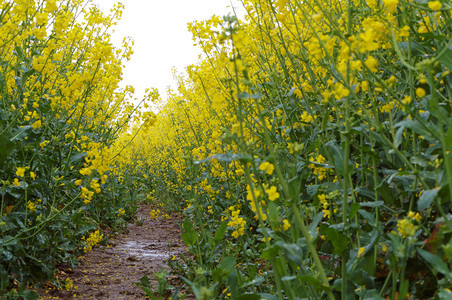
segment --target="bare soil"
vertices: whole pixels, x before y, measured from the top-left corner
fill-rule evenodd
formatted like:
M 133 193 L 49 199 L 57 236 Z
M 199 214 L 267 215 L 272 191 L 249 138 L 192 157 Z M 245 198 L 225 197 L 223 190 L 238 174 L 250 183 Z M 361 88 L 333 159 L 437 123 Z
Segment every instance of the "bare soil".
M 174 256 L 178 256 L 185 251 L 185 245 L 181 238 L 179 224 L 180 218 L 176 215 L 171 215 L 170 219 L 163 218 L 151 219 L 149 213 L 152 208 L 148 206 L 141 206 L 137 216 L 139 221 L 128 226 L 128 231 L 110 240 L 107 246 L 102 246 L 95 248 L 80 259 L 80 265 L 74 269 L 64 268 L 59 271 L 59 278 L 63 281 L 69 278 L 73 283 L 73 289 L 69 291 L 52 287 L 37 290 L 40 295 L 40 299 L 72 299 L 76 298 L 87 299 L 144 299 L 145 295 L 141 288 L 133 283 L 139 282 L 141 277 L 148 273 L 154 288 L 157 284 L 152 274 L 159 271 L 163 268 L 169 270 L 166 261 Z M 178 283 L 169 281 L 170 284 Z

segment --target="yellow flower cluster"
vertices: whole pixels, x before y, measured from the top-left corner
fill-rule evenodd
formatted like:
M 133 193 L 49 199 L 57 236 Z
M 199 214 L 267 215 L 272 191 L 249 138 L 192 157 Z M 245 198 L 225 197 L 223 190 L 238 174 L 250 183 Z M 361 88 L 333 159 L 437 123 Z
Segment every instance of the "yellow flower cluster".
M 29 200 L 27 203 L 27 207 L 30 212 L 33 212 L 37 210 L 36 203 L 33 202 Z
M 85 239 L 85 237 L 82 237 L 82 240 L 85 240 L 85 244 L 84 248 L 83 248 L 85 252 L 91 251 L 93 247 L 100 243 L 101 242 L 103 238 L 103 234 L 101 234 L 99 230 L 95 230 L 97 231 L 90 233 L 89 237 Z
M 327 159 L 320 154 L 316 156 L 315 161 L 312 157 L 310 160 L 310 161 L 314 162 L 309 165 L 309 168 L 313 169 L 314 176 L 315 174 L 321 182 L 323 180 L 325 179 L 327 174 L 327 170 L 325 167 L 316 165 L 317 164 L 325 164 Z
M 402 219 L 398 220 L 397 225 L 398 230 L 400 235 L 404 238 L 415 236 L 414 235 L 417 229 L 417 226 L 414 225 L 411 219 L 405 218 L 406 219 Z
M 238 238 L 240 236 L 244 235 L 244 233 L 246 222 L 244 218 L 240 217 L 240 210 L 235 208 L 235 206 L 232 206 L 228 208 L 231 211 L 231 215 L 230 220 L 227 225 L 232 228 L 234 229 L 232 235 L 234 238 Z
M 159 209 L 154 209 L 150 211 L 150 215 L 151 219 L 155 219 L 159 217 L 161 212 Z
M 274 170 L 274 168 L 273 164 L 272 164 L 268 162 L 264 162 L 260 164 L 259 169 L 266 172 L 268 175 L 272 175 Z
M 267 195 L 269 200 L 274 201 L 280 197 L 280 195 L 277 191 L 277 187 L 276 186 L 272 186 L 268 188 L 267 187 L 269 186 L 265 185 L 264 184 L 265 192 Z
M 77 288 L 78 287 L 74 286 L 73 282 L 70 278 L 66 278 L 64 282 L 64 289 L 67 291 L 71 291 Z
M 261 192 L 257 189 L 251 188 L 248 184 L 246 187 L 247 191 L 247 195 L 246 198 L 249 202 L 251 207 L 251 210 L 255 213 L 255 217 L 256 219 L 261 218 L 264 222 L 267 218 L 267 214 L 264 211 L 262 207 L 263 206 L 265 205 L 265 201 L 259 199 Z

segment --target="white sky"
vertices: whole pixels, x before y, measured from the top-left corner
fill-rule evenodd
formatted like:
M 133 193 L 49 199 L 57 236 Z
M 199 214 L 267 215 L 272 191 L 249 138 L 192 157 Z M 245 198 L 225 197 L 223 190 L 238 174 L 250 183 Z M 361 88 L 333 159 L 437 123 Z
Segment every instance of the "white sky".
M 197 20 L 205 20 L 215 14 L 221 17 L 231 12 L 231 1 L 236 9 L 243 12 L 244 10 L 239 0 L 120 0 L 125 6 L 122 18 L 116 27 L 116 31 L 113 35 L 113 41 L 114 45 L 121 45 L 122 37 L 129 36 L 135 41 L 134 54 L 131 59 L 126 65 L 124 72 L 123 86 L 130 84 L 135 87 L 135 96 L 140 100 L 144 94 L 144 90 L 149 87 L 154 87 L 158 89 L 162 97 L 165 98 L 168 85 L 175 87 L 172 71 L 174 66 L 178 73 L 184 71 L 185 67 L 196 62 L 201 51 L 198 47 L 194 47 L 191 34 L 187 29 L 187 23 Z M 102 11 L 107 12 L 119 0 L 95 0 L 92 2 L 100 7 Z

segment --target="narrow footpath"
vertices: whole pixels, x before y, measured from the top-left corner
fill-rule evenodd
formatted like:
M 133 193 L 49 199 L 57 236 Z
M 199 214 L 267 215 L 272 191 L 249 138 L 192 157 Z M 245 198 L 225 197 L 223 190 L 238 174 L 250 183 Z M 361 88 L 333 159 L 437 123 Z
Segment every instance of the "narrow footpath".
M 96 247 L 80 259 L 80 265 L 75 268 L 66 268 L 59 271 L 59 279 L 69 284 L 66 288 L 70 290 L 51 288 L 38 290 L 41 299 L 145 299 L 145 294 L 141 288 L 133 283 L 139 282 L 141 277 L 148 273 L 154 288 L 158 283 L 154 280 L 153 272 L 159 272 L 163 267 L 169 273 L 166 261 L 174 256 L 178 256 L 184 251 L 185 246 L 181 238 L 178 222 L 178 217 L 174 215 L 169 219 L 161 217 L 152 220 L 149 213 L 152 209 L 148 206 L 141 206 L 137 216 L 139 221 L 128 225 L 128 231 L 110 240 L 107 246 Z M 168 284 L 172 284 L 170 277 Z

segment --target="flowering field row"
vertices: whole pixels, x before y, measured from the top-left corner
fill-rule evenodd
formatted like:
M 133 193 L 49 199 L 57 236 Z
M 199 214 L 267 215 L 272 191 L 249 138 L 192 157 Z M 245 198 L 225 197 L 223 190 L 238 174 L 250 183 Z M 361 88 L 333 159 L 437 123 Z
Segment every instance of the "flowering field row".
M 178 90 L 170 95 L 168 102 L 161 104 L 154 126 L 148 130 L 132 131 L 137 137 L 127 152 L 126 163 L 151 183 L 152 195 L 168 205 L 184 209 L 183 238 L 195 259 L 169 262 L 199 298 L 268 299 L 356 299 L 451 298 L 452 226 L 450 210 L 452 198 L 452 91 L 451 2 L 415 0 L 352 1 L 244 0 L 247 16 L 243 21 L 231 16 L 196 22 L 189 25 L 195 41 L 204 51 L 203 59 L 178 78 Z
M 124 63 L 132 54 L 131 44 L 126 39 L 121 47 L 116 48 L 111 45 L 109 31 L 121 14 L 123 7 L 119 4 L 112 9 L 109 15 L 104 15 L 96 8 L 83 1 L 28 0 L 6 1 L 0 2 L 0 193 L 1 197 L 0 214 L 0 294 L 9 297 L 31 297 L 32 293 L 23 289 L 28 285 L 54 278 L 56 264 L 74 264 L 76 258 L 103 240 L 103 229 L 110 227 L 114 230 L 123 227 L 133 215 L 134 206 L 130 204 L 135 195 L 128 190 L 132 187 L 122 183 L 118 170 L 114 168 L 117 155 L 121 153 L 121 147 L 115 144 L 116 137 L 128 130 L 128 122 L 146 118 L 145 127 L 152 123 L 151 114 L 141 115 L 135 112 L 130 97 L 133 88 L 118 89 Z

